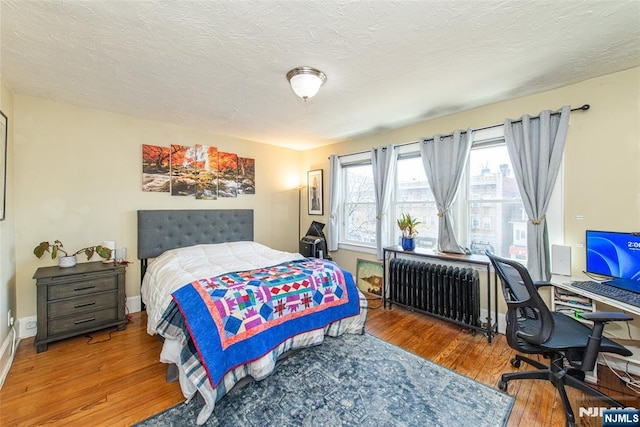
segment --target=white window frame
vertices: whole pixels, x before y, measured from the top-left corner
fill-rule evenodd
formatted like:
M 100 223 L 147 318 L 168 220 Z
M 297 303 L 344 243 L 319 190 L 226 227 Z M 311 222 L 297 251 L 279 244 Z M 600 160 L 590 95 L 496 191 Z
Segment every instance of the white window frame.
M 342 220 L 339 230 L 338 245 L 339 249 L 343 249 L 353 251 L 373 254 L 377 253 L 375 243 L 371 243 L 346 240 L 345 236 L 347 219 L 345 214 L 345 205 L 346 199 L 344 195 L 348 193 L 347 183 L 343 176 L 341 183 L 342 187 L 340 192 L 343 196 L 339 202 L 340 216 Z M 345 174 L 345 169 L 350 167 L 368 165 L 372 167 L 371 155 L 370 151 L 342 156 L 340 158 L 340 173 Z

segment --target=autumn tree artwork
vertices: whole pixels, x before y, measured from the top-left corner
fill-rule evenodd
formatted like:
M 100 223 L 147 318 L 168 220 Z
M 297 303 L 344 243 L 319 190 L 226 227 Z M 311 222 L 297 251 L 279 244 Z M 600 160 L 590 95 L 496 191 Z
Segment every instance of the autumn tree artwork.
M 255 159 L 247 158 L 239 158 L 238 177 L 238 194 L 255 194 Z
M 196 145 L 196 154 L 197 158 L 196 165 L 197 174 L 196 193 L 195 195 L 196 199 L 209 200 L 216 200 L 218 196 L 218 157 L 219 155 L 217 147 Z
M 218 193 L 219 197 L 237 197 L 238 191 L 237 192 L 238 184 L 238 158 L 237 154 L 223 152 L 219 152 L 219 186 Z
M 171 194 L 175 196 L 194 196 L 196 191 L 196 179 L 197 169 L 196 171 L 195 147 L 190 147 L 176 144 L 172 144 L 170 148 L 171 152 Z
M 156 146 L 143 144 L 143 183 L 142 190 L 146 192 L 169 192 L 175 196 L 188 196 L 203 200 L 215 200 L 220 197 L 235 197 L 239 194 L 255 194 L 255 159 L 249 158 L 243 158 L 234 153 L 220 152 L 217 147 L 201 145 L 189 146 L 173 144 L 169 147 Z
M 169 148 L 143 144 L 142 149 L 142 158 L 143 182 L 142 187 L 143 191 L 150 192 L 170 192 L 170 152 Z

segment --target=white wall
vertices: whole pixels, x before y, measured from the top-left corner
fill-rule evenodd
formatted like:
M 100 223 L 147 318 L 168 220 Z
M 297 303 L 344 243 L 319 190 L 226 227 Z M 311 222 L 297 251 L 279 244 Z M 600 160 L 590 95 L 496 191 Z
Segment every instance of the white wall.
M 127 268 L 127 297 L 139 296 L 140 285 L 140 264 L 136 257 L 137 233 L 135 212 L 139 209 L 223 209 L 254 208 L 255 226 L 255 240 L 281 250 L 297 251 L 297 190 L 293 189 L 303 174 L 300 168 L 300 152 L 171 125 L 21 96 L 15 96 L 14 106 L 15 122 L 15 209 L 17 284 L 17 315 L 23 319 L 36 314 L 35 281 L 31 278 L 38 267 L 56 264 L 50 259 L 37 259 L 31 252 L 40 241 L 60 239 L 68 249 L 75 250 L 107 240 L 115 240 L 118 247 L 127 247 L 129 260 L 135 262 Z M 150 193 L 141 191 L 142 176 L 141 161 L 142 144 L 166 146 L 173 144 L 192 145 L 199 144 L 216 146 L 225 151 L 256 159 L 256 194 L 208 201 L 172 196 L 168 193 Z
M 10 310 L 13 317 L 16 318 L 16 288 L 15 237 L 14 225 L 15 221 L 15 213 L 13 197 L 14 193 L 13 164 L 13 106 L 13 95 L 0 75 L 0 109 L 8 119 L 8 126 L 6 162 L 7 167 L 6 176 L 6 190 L 5 219 L 0 222 L 0 385 L 2 384 L 11 362 L 14 336 L 8 323 L 7 315 Z

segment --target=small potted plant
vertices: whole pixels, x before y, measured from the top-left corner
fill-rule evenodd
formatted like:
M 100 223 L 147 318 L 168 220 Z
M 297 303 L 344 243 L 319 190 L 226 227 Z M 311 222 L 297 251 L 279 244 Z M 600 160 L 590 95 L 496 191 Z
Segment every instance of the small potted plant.
M 415 238 L 419 232 L 416 229 L 417 225 L 422 224 L 415 218 L 411 217 L 411 215 L 407 213 L 405 214 L 403 213 L 400 219 L 397 220 L 397 223 L 402 233 L 402 249 L 409 251 L 413 251 L 415 248 Z
M 51 253 L 51 259 L 58 257 L 58 263 L 60 267 L 72 267 L 76 265 L 77 261 L 76 256 L 82 253 L 85 254 L 88 260 L 96 253 L 101 257 L 105 259 L 110 259 L 112 250 L 101 245 L 92 246 L 80 249 L 70 255 L 64 248 L 62 242 L 56 239 L 52 245 L 47 241 L 42 242 L 34 248 L 33 253 L 36 257 L 41 258 L 45 252 Z

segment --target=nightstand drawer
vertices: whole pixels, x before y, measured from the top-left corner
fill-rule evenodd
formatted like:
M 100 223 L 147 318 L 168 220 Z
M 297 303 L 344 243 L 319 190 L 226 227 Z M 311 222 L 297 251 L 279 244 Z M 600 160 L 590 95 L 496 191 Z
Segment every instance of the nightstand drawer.
M 118 311 L 116 306 L 111 308 L 105 309 L 88 313 L 81 313 L 77 315 L 51 320 L 49 321 L 47 326 L 49 335 L 54 335 L 63 333 L 68 334 L 80 330 L 86 330 L 104 323 L 117 320 L 118 316 Z
M 90 278 L 84 281 L 55 285 L 50 285 L 48 288 L 48 301 L 59 299 L 83 295 L 117 289 L 117 280 L 113 277 L 101 277 L 99 278 Z
M 80 313 L 91 312 L 103 309 L 117 306 L 117 290 L 97 293 L 71 299 L 59 300 L 49 303 L 48 315 L 49 319 Z

